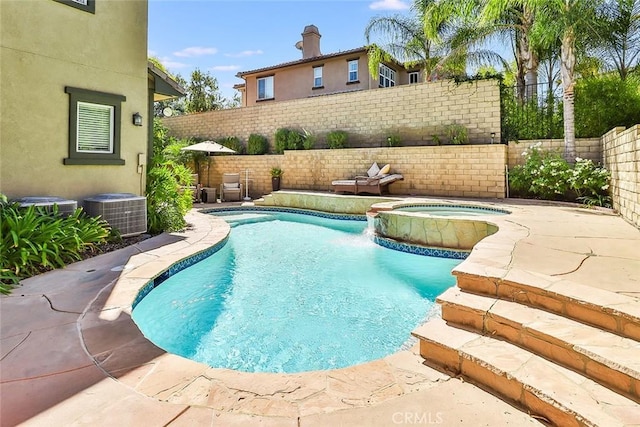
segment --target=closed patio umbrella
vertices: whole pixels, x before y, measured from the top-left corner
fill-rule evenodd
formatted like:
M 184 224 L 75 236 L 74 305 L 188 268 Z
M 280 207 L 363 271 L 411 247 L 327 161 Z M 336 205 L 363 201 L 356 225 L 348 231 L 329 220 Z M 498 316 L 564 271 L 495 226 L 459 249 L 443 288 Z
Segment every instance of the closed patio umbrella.
M 210 154 L 219 153 L 235 153 L 237 152 L 214 141 L 204 141 L 199 143 L 188 146 L 182 148 L 181 151 L 198 151 L 205 152 Z M 210 156 L 208 159 L 207 182 L 207 187 L 209 187 L 209 174 L 208 172 L 210 164 Z

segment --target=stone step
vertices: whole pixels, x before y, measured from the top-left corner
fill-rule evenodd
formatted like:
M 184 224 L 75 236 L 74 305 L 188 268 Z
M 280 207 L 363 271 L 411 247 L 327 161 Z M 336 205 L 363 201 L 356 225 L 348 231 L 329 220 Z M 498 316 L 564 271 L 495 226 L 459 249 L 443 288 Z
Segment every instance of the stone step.
M 420 339 L 420 353 L 428 365 L 440 368 L 455 376 L 459 376 L 523 408 L 533 416 L 546 420 L 551 424 L 564 427 L 593 426 L 604 426 L 608 427 L 637 425 L 640 418 L 640 405 L 633 401 L 581 375 L 507 342 L 447 325 L 443 319 L 434 319 L 413 330 L 413 335 Z
M 489 275 L 472 273 L 454 269 L 453 273 L 457 278 L 457 286 L 465 292 L 495 297 L 541 309 L 594 326 L 621 336 L 640 341 L 640 299 L 588 286 L 569 281 L 519 270 L 512 270 L 503 278 L 493 277 Z
M 436 298 L 442 309 L 442 317 L 446 322 L 471 329 L 482 334 L 499 337 L 588 377 L 640 403 L 640 342 L 627 338 L 548 312 L 508 301 L 466 293 L 454 286 Z

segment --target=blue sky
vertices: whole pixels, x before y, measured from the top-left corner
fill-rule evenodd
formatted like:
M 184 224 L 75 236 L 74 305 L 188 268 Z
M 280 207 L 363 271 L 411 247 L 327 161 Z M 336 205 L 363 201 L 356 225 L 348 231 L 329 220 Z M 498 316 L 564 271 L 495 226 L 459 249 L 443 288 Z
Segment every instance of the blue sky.
M 187 78 L 196 67 L 209 72 L 217 79 L 223 96 L 232 97 L 235 92 L 232 85 L 244 82 L 235 76 L 237 72 L 279 64 L 301 58 L 301 52 L 294 47 L 306 25 L 315 24 L 321 33 L 321 52 L 325 54 L 357 48 L 365 45 L 364 29 L 372 17 L 398 13 L 409 13 L 410 0 L 344 0 L 340 1 L 324 0 L 253 1 L 237 0 L 149 0 L 149 34 L 148 43 L 149 55 L 159 58 L 169 71 Z

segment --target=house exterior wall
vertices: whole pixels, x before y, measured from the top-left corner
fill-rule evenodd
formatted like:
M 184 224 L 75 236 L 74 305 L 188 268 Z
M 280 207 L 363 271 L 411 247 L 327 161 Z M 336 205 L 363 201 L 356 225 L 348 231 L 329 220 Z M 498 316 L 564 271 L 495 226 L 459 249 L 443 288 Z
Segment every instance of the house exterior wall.
M 500 141 L 500 95 L 497 81 L 487 80 L 457 85 L 449 81 L 442 81 L 399 86 L 270 103 L 261 103 L 253 107 L 223 110 L 165 118 L 163 122 L 175 137 L 195 137 L 214 140 L 229 136 L 236 136 L 245 143 L 251 133 L 262 134 L 268 138 L 272 148 L 275 131 L 279 128 L 305 129 L 318 136 L 318 147 L 326 146 L 326 134 L 333 130 L 343 130 L 349 133 L 349 143 L 353 146 L 386 146 L 386 138 L 391 132 L 399 135 L 403 145 L 431 145 L 433 135 L 438 134 L 445 142 L 444 127 L 455 122 L 468 128 L 470 143 L 491 143 L 491 133 L 495 132 L 494 141 Z
M 611 184 L 610 188 L 613 204 L 613 208 L 621 214 L 624 218 L 640 229 L 640 124 L 625 130 L 621 127 L 613 129 L 602 137 L 604 165 L 611 173 Z
M 80 201 L 89 196 L 104 192 L 126 192 L 143 195 L 144 189 L 143 175 L 137 172 L 138 153 L 147 154 L 147 128 L 146 117 L 142 127 L 132 126 L 132 115 L 136 112 L 146 115 L 148 101 L 147 48 L 147 1 L 96 0 L 94 15 L 53 0 L 0 1 L 0 84 L 2 91 L 0 106 L 0 191 L 11 198 L 26 196 L 58 196 Z M 64 165 L 63 160 L 69 157 L 69 111 L 70 95 L 64 92 L 66 86 L 126 96 L 121 115 L 121 157 L 126 163 L 122 166 L 88 165 Z
M 378 88 L 378 78 L 370 75 L 368 68 L 368 52 L 364 51 L 327 58 L 321 58 L 317 60 L 262 72 L 245 76 L 245 83 L 246 91 L 242 93 L 244 107 L 275 102 L 335 93 Z M 257 100 L 257 79 L 268 76 L 274 76 L 274 99 L 264 100 Z M 396 85 L 409 84 L 408 72 L 401 66 L 396 64 L 386 64 L 396 71 Z M 358 83 L 348 83 L 348 61 L 358 59 Z M 323 66 L 323 86 L 319 88 L 313 88 L 313 69 L 318 66 Z
M 200 165 L 200 182 L 219 190 L 223 173 L 240 173 L 244 184 L 245 172 L 249 171 L 249 194 L 253 199 L 272 192 L 270 173 L 271 167 L 280 167 L 284 172 L 281 189 L 304 190 L 332 191 L 331 182 L 338 179 L 345 179 L 364 174 L 375 160 L 380 166 L 390 163 L 392 173 L 401 173 L 405 179 L 389 185 L 390 195 L 410 195 L 456 197 L 505 198 L 505 166 L 507 159 L 507 147 L 503 144 L 469 146 L 389 147 L 325 150 L 285 151 L 284 155 L 272 155 L 214 156 L 209 164 Z

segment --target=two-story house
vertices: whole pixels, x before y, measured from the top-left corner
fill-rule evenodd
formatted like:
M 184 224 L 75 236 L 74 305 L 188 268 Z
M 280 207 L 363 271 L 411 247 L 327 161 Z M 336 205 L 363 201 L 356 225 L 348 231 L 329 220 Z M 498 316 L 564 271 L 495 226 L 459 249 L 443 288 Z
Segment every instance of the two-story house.
M 11 198 L 30 196 L 57 196 L 78 201 L 79 206 L 86 197 L 100 193 L 121 192 L 141 195 L 145 194 L 145 179 L 152 138 L 153 101 L 183 95 L 185 90 L 147 61 L 147 0 L 131 1 L 82 0 L 34 0 L 30 1 L 0 1 L 0 192 Z
M 267 67 L 238 73 L 237 77 L 244 79 L 245 83 L 233 87 L 242 93 L 242 107 L 252 106 L 261 102 L 279 101 L 345 92 L 416 83 L 421 81 L 422 77 L 419 69 L 406 69 L 400 62 L 392 61 L 380 63 L 377 76 L 372 76 L 369 72 L 369 50 L 366 46 L 340 52 L 322 55 L 320 48 L 320 40 L 321 36 L 317 27 L 309 24 L 304 29 L 301 40 L 295 46 L 302 51 L 302 59 Z

